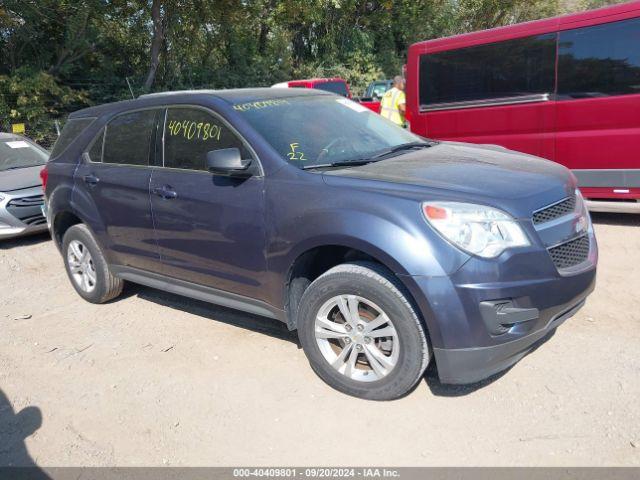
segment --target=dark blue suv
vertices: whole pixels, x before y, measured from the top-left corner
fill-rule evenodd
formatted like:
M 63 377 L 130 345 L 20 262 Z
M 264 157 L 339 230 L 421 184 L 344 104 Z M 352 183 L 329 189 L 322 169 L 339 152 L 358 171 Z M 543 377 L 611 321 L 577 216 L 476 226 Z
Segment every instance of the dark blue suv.
M 561 165 L 497 147 L 432 141 L 413 135 L 350 100 L 314 90 L 249 89 L 245 90 L 179 92 L 149 95 L 133 100 L 90 108 L 71 114 L 44 173 L 49 228 L 63 256 L 72 285 L 88 301 L 101 304 L 118 296 L 126 280 L 279 320 L 296 330 L 311 365 L 321 378 L 342 392 L 368 399 L 391 399 L 404 395 L 419 381 L 432 358 L 443 383 L 473 383 L 510 366 L 583 305 L 595 283 L 597 248 L 591 222 L 573 175 Z

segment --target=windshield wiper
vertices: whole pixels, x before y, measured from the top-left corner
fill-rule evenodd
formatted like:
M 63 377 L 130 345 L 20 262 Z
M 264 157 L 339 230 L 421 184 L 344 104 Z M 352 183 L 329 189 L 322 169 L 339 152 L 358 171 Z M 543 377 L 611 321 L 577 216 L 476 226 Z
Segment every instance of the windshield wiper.
M 350 160 L 339 161 L 325 164 L 307 165 L 300 168 L 304 170 L 322 168 L 340 167 L 359 166 L 364 165 L 382 160 L 387 157 L 400 152 L 410 150 L 430 147 L 437 144 L 435 142 L 425 142 L 417 141 L 399 145 L 389 148 L 369 157 L 358 158 Z
M 325 164 L 307 165 L 300 167 L 303 170 L 315 169 L 320 168 L 343 167 L 352 166 L 359 166 L 374 162 L 377 160 L 367 159 L 357 159 L 345 161 L 341 161 L 330 163 Z
M 399 145 L 386 149 L 379 153 L 371 157 L 371 160 L 374 161 L 380 160 L 393 154 L 409 150 L 424 148 L 429 148 L 436 144 L 435 142 L 420 142 L 411 142 Z

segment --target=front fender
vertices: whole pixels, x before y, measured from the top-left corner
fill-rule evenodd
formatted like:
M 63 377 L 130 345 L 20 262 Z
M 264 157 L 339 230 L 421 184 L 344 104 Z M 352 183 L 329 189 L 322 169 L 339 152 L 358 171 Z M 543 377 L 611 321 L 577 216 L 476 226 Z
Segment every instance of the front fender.
M 278 229 L 269 236 L 273 239 L 267 246 L 268 271 L 272 278 L 267 284 L 271 286 L 269 300 L 275 305 L 281 305 L 288 275 L 296 260 L 306 252 L 321 246 L 337 246 L 355 249 L 372 257 L 384 265 L 398 276 L 409 277 L 414 276 L 439 277 L 446 276 L 460 268 L 468 260 L 469 256 L 452 247 L 433 231 L 419 215 L 419 211 L 413 212 L 413 203 L 409 202 L 409 213 L 399 205 L 393 206 L 382 206 L 373 212 L 367 212 L 355 206 L 348 208 L 337 208 L 325 207 L 307 208 L 304 215 L 291 217 L 285 222 L 271 222 L 270 228 Z

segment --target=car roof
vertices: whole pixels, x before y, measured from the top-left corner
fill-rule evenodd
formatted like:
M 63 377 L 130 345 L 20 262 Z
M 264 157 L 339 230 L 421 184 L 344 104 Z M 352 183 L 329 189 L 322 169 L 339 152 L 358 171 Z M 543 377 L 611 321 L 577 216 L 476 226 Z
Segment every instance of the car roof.
M 284 89 L 262 88 L 246 88 L 242 89 L 213 90 L 209 89 L 172 91 L 146 94 L 134 99 L 117 102 L 86 108 L 73 113 L 69 118 L 95 117 L 111 112 L 169 104 L 175 99 L 177 104 L 187 101 L 196 101 L 214 97 L 224 101 L 230 105 L 258 101 L 308 96 L 333 95 L 329 92 L 309 89 Z

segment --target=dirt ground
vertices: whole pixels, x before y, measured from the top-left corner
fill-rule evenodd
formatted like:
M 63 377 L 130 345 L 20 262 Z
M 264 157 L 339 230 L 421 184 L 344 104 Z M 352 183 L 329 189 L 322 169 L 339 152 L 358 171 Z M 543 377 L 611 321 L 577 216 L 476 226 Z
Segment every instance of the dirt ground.
M 79 299 L 66 277 L 60 256 L 46 236 L 0 242 L 0 465 L 33 463 L 44 466 L 161 465 L 187 466 L 222 465 L 368 465 L 389 466 L 458 465 L 640 465 L 640 216 L 594 215 L 600 248 L 598 287 L 583 309 L 544 344 L 504 374 L 470 387 L 441 386 L 432 372 L 407 398 L 387 403 L 366 402 L 335 392 L 315 376 L 293 336 L 279 323 L 130 284 L 122 299 L 97 307 Z

